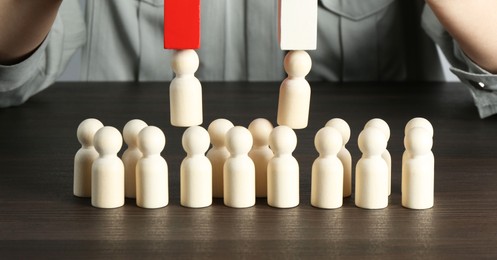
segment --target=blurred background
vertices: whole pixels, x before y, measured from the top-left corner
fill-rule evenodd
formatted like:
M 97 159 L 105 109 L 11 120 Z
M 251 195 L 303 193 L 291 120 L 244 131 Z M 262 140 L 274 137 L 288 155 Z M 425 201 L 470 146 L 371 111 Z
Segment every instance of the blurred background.
M 81 53 L 81 49 L 74 54 L 74 55 L 70 61 L 64 72 L 58 80 L 59 81 L 80 81 Z M 443 66 L 445 79 L 447 81 L 460 81 L 457 77 L 451 73 L 449 69 L 450 65 L 441 51 L 437 45 L 437 49 L 439 53 L 439 57 L 441 57 L 441 62 Z M 79 1 L 84 10 L 85 4 L 86 6 L 86 1 L 80 0 Z

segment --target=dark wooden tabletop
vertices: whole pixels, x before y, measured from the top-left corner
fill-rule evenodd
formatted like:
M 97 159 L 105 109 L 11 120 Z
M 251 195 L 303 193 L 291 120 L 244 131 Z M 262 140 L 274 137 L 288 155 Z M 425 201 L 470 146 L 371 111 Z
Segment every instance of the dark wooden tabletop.
M 0 110 L 0 258 L 92 258 L 96 257 L 135 258 L 155 257 L 160 258 L 230 258 L 242 256 L 246 258 L 364 258 L 452 258 L 497 257 L 497 117 L 480 119 L 468 91 L 460 83 L 363 83 L 357 84 L 313 83 L 309 126 L 303 130 L 297 130 L 298 146 L 294 154 L 300 164 L 300 205 L 292 209 L 277 209 L 269 207 L 264 199 L 258 199 L 255 207 L 244 209 L 233 209 L 224 206 L 222 200 L 215 200 L 212 206 L 201 209 L 182 208 L 179 203 L 179 165 L 185 154 L 181 147 L 181 136 L 184 129 L 172 127 L 169 122 L 168 83 L 57 83 L 21 106 Z M 133 200 L 127 200 L 124 207 L 108 210 L 93 208 L 89 200 L 72 196 L 73 158 L 79 147 L 75 130 L 81 121 L 90 117 L 98 118 L 105 124 L 122 129 L 127 120 L 139 118 L 164 130 L 167 141 L 163 155 L 169 164 L 170 202 L 166 208 L 151 210 L 138 208 Z M 315 209 L 310 204 L 310 182 L 311 164 L 317 156 L 313 143 L 315 133 L 332 117 L 341 117 L 351 125 L 352 135 L 348 146 L 355 164 L 361 155 L 357 147 L 357 137 L 367 120 L 378 117 L 390 124 L 391 134 L 388 148 L 392 156 L 392 192 L 388 208 L 381 210 L 366 210 L 354 207 L 353 198 L 345 198 L 343 207 L 335 210 Z M 436 159 L 434 208 L 420 211 L 406 209 L 401 206 L 400 185 L 401 155 L 403 151 L 403 130 L 407 121 L 418 116 L 431 120 L 435 130 L 433 151 Z M 256 117 L 266 117 L 275 124 L 279 83 L 229 83 L 204 83 L 204 128 L 215 118 L 226 118 L 238 125 L 246 126 Z

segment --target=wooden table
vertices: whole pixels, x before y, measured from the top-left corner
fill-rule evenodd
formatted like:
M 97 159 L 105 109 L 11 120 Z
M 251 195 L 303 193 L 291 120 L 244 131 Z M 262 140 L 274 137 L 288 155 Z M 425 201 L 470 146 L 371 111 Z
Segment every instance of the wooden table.
M 221 200 L 215 200 L 211 207 L 200 209 L 183 208 L 179 204 L 179 165 L 185 154 L 181 147 L 181 136 L 184 129 L 172 127 L 169 122 L 168 83 L 57 83 L 22 106 L 0 110 L 0 258 L 8 258 L 102 258 L 110 256 L 115 258 L 172 257 L 232 258 L 242 256 L 246 258 L 328 258 L 332 257 L 445 258 L 497 257 L 497 118 L 479 119 L 468 91 L 459 83 L 368 83 L 354 84 L 314 83 L 309 128 L 297 131 L 298 146 L 294 154 L 300 164 L 300 205 L 292 209 L 277 209 L 269 207 L 264 199 L 258 199 L 256 206 L 246 209 L 226 208 Z M 89 200 L 72 196 L 73 157 L 79 146 L 76 136 L 76 128 L 81 121 L 89 117 L 99 118 L 104 124 L 121 129 L 129 119 L 139 118 L 164 130 L 167 140 L 164 156 L 169 164 L 170 204 L 163 209 L 149 210 L 138 208 L 133 200 L 127 200 L 124 207 L 108 210 L 92 208 Z M 361 155 L 357 147 L 357 137 L 367 120 L 376 117 L 386 120 L 392 129 L 388 148 L 392 156 L 392 191 L 389 207 L 383 210 L 367 210 L 356 208 L 352 198 L 345 199 L 343 207 L 336 210 L 320 210 L 310 206 L 310 171 L 312 162 L 317 156 L 313 143 L 315 133 L 332 117 L 341 117 L 351 125 L 352 135 L 348 146 L 355 164 Z M 417 211 L 401 207 L 400 184 L 401 155 L 403 151 L 403 129 L 407 121 L 419 115 L 430 120 L 435 127 L 434 152 L 436 160 L 435 183 L 435 205 L 433 209 Z M 234 83 L 204 83 L 204 128 L 215 118 L 228 118 L 237 125 L 247 126 L 256 117 L 266 117 L 275 124 L 279 83 Z

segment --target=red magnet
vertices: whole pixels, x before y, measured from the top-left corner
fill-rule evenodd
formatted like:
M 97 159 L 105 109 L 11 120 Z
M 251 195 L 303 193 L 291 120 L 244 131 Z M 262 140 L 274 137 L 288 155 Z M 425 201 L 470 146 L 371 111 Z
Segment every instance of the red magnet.
M 164 7 L 164 49 L 196 49 L 200 48 L 200 0 L 165 0 Z

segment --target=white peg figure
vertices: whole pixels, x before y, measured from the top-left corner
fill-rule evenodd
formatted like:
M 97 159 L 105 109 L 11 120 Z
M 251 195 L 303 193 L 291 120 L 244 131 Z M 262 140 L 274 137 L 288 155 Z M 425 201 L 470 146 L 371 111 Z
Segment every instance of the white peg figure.
M 238 208 L 246 208 L 255 205 L 255 167 L 253 162 L 248 155 L 253 143 L 252 136 L 248 129 L 241 126 L 236 126 L 229 130 L 226 136 L 226 145 L 231 155 L 226 161 L 224 165 L 224 204 L 229 207 Z
M 91 197 L 91 175 L 93 161 L 98 158 L 98 153 L 94 147 L 94 135 L 104 125 L 98 120 L 93 118 L 89 118 L 80 123 L 77 129 L 77 138 L 82 147 L 75 153 L 74 162 L 74 169 L 73 192 L 74 195 L 80 197 Z
M 352 193 L 352 159 L 351 154 L 345 145 L 347 144 L 350 139 L 351 132 L 350 128 L 348 124 L 345 120 L 338 118 L 333 118 L 326 123 L 325 127 L 332 127 L 339 131 L 342 137 L 342 147 L 338 153 L 338 157 L 342 163 L 344 171 L 343 182 L 343 197 L 350 197 Z
M 295 133 L 289 126 L 277 126 L 271 133 L 269 141 L 270 146 L 274 153 L 274 157 L 269 161 L 267 175 L 268 175 L 267 200 L 269 206 L 280 208 L 290 208 L 298 206 L 299 202 L 299 164 L 292 154 L 296 147 L 297 143 L 297 138 Z
M 182 161 L 180 169 L 180 204 L 185 207 L 196 208 L 206 207 L 212 205 L 212 166 L 205 154 L 209 147 L 210 143 L 210 139 L 207 130 L 200 126 L 192 126 L 185 131 L 182 138 L 182 145 L 187 154 L 186 158 Z
M 224 164 L 230 155 L 229 151 L 226 147 L 226 135 L 229 130 L 235 126 L 229 120 L 220 118 L 213 121 L 208 127 L 208 131 L 212 145 L 212 148 L 207 152 L 206 157 L 210 160 L 212 167 L 212 193 L 214 198 L 223 198 L 223 170 Z
M 363 155 L 356 165 L 356 174 L 355 203 L 357 207 L 368 209 L 380 209 L 388 206 L 388 189 L 387 185 L 388 171 L 388 167 L 385 161 L 381 156 L 387 145 L 386 137 L 382 131 L 375 127 L 368 127 L 361 132 L 358 138 L 358 146 Z
M 125 186 L 124 165 L 120 158 L 117 155 L 122 146 L 122 137 L 120 133 L 116 128 L 109 126 L 105 126 L 97 131 L 94 138 L 94 144 L 95 148 L 99 154 L 99 156 L 94 162 L 92 168 L 92 194 L 91 201 L 93 206 L 99 208 L 115 208 L 123 206 L 125 201 L 124 186 Z
M 269 137 L 273 128 L 273 126 L 269 120 L 262 118 L 257 118 L 251 122 L 248 128 L 252 135 L 253 139 L 253 147 L 249 153 L 249 157 L 254 161 L 256 172 L 256 197 L 261 197 L 259 198 L 267 197 L 267 166 L 269 161 L 274 155 L 272 151 L 269 147 Z
M 433 140 L 430 132 L 424 128 L 420 127 L 416 127 L 409 130 L 405 140 L 405 147 L 408 152 L 408 156 L 403 164 L 404 164 L 404 171 L 402 181 L 402 185 L 404 189 L 402 193 L 402 206 L 413 209 L 427 209 L 433 207 L 434 201 L 434 156 L 431 150 L 433 144 Z
M 332 127 L 324 127 L 317 132 L 314 143 L 319 156 L 314 162 L 312 166 L 311 189 L 311 205 L 315 207 L 326 209 L 332 209 L 341 207 L 343 203 L 343 184 L 344 168 L 340 160 L 337 155 L 342 148 L 342 136 L 339 131 Z
M 432 125 L 427 119 L 420 117 L 415 117 L 410 120 L 406 125 L 404 131 L 404 146 L 406 146 L 406 139 L 405 139 L 411 129 L 418 127 L 421 127 L 428 131 L 429 135 L 433 138 L 434 130 Z M 409 152 L 406 148 L 402 156 L 402 179 L 406 178 L 405 177 L 404 175 L 405 171 L 404 167 L 404 163 L 410 155 L 409 156 Z M 404 182 L 402 182 L 401 187 L 401 192 L 405 191 L 404 190 Z
M 388 141 L 390 137 L 390 129 L 387 123 L 383 120 L 379 118 L 375 118 L 370 120 L 366 123 L 365 128 L 370 127 L 376 127 L 381 130 L 384 134 L 386 138 L 387 142 L 387 147 L 388 145 Z M 384 152 L 382 153 L 382 157 L 385 161 L 387 163 L 388 169 L 388 195 L 392 194 L 391 193 L 391 155 L 387 148 L 386 148 Z
M 158 127 L 152 126 L 148 126 L 140 131 L 138 138 L 138 146 L 143 154 L 142 158 L 137 162 L 136 169 L 136 205 L 143 208 L 159 208 L 167 206 L 169 201 L 168 176 L 168 166 L 166 161 L 160 154 L 165 147 L 166 139 L 164 133 Z
M 202 124 L 203 119 L 202 102 L 202 89 L 200 81 L 196 78 L 194 74 L 197 70 L 199 65 L 199 59 L 197 53 L 191 49 L 186 49 L 184 50 L 175 50 L 172 59 L 171 67 L 175 73 L 175 77 L 170 84 L 170 108 L 171 124 L 180 127 L 185 127 Z
M 128 147 L 124 152 L 122 156 L 122 160 L 124 164 L 125 168 L 125 198 L 136 198 L 136 164 L 141 157 L 143 156 L 142 152 L 138 148 L 138 135 L 140 131 L 144 128 L 148 126 L 145 122 L 139 119 L 133 119 L 126 124 L 123 129 L 123 136 L 124 140 Z
M 311 93 L 311 88 L 305 77 L 310 72 L 312 65 L 311 59 L 307 52 L 302 50 L 295 51 L 289 51 L 284 60 L 284 68 L 288 75 L 288 76 L 282 83 L 280 87 L 278 109 L 277 121 L 279 125 L 285 125 L 295 129 L 302 129 L 307 127 L 309 113 Z

